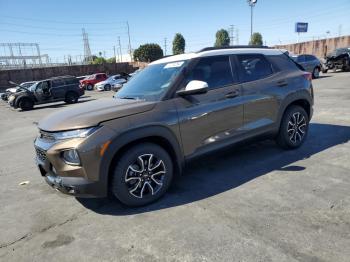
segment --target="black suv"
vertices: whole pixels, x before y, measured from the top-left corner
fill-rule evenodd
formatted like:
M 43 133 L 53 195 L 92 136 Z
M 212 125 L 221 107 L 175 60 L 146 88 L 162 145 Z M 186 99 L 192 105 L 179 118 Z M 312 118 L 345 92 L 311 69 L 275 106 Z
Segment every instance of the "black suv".
M 73 76 L 63 76 L 59 77 L 56 77 L 40 81 L 37 82 L 28 88 L 19 86 L 18 92 L 11 94 L 8 98 L 8 102 L 12 107 L 16 108 L 20 108 L 23 110 L 31 110 L 34 105 L 49 103 L 53 102 L 64 101 L 67 103 L 75 103 L 79 100 L 77 99 L 84 94 L 84 89 L 79 87 L 79 82 L 77 78 Z
M 109 191 L 122 202 L 129 205 L 143 205 L 156 200 L 166 192 L 175 173 L 180 173 L 185 163 L 195 157 L 235 143 L 260 136 L 275 138 L 279 145 L 287 149 L 293 149 L 301 146 L 307 137 L 309 122 L 312 116 L 313 98 L 312 78 L 311 73 L 302 71 L 292 59 L 277 49 L 259 48 L 232 48 L 225 49 L 206 49 L 199 52 L 168 57 L 153 62 L 134 77 L 115 94 L 114 98 L 100 99 L 54 113 L 39 122 L 40 133 L 35 142 L 37 164 L 41 174 L 50 185 L 67 194 L 82 196 L 105 197 Z

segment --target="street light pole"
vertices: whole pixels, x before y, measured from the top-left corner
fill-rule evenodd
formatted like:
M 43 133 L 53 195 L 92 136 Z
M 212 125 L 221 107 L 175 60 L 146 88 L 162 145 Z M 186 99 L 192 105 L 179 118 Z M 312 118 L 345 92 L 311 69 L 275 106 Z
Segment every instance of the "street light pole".
M 257 0 L 247 0 L 248 3 L 251 8 L 251 29 L 250 40 L 252 39 L 253 31 L 253 9 L 255 5 L 257 2 Z

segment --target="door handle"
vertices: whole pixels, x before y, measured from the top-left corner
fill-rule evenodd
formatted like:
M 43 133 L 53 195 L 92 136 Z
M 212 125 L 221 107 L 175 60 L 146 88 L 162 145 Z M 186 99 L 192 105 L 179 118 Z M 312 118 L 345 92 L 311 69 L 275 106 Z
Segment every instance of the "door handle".
M 278 80 L 277 85 L 280 87 L 287 86 L 288 85 L 287 81 L 283 80 L 279 81 Z
M 240 91 L 237 90 L 227 93 L 225 97 L 228 98 L 234 98 L 238 96 L 239 96 L 239 92 Z

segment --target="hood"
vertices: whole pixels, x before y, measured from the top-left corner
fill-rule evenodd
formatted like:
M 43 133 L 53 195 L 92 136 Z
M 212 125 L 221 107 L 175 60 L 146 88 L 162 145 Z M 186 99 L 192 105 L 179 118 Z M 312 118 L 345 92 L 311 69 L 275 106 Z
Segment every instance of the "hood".
M 87 102 L 79 105 L 71 106 L 65 109 L 61 110 L 46 117 L 39 122 L 38 127 L 43 130 L 48 131 L 60 131 L 83 128 L 95 126 L 104 121 L 110 120 L 148 111 L 152 109 L 155 106 L 156 102 L 149 102 L 141 100 L 115 99 L 116 98 L 107 98 L 103 99 L 99 99 L 95 101 Z
M 9 88 L 5 90 L 7 91 L 5 92 L 9 92 L 14 93 L 17 91 L 17 88 Z

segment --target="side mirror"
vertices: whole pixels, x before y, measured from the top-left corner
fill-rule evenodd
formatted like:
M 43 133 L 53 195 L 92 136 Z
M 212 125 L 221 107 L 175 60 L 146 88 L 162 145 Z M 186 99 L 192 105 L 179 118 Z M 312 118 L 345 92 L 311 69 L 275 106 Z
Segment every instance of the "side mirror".
M 192 80 L 186 85 L 185 89 L 184 89 L 177 91 L 177 94 L 180 96 L 192 95 L 197 94 L 202 94 L 207 92 L 208 88 L 208 84 L 205 82 L 204 81 Z

